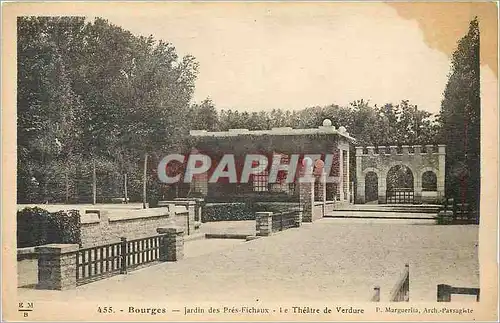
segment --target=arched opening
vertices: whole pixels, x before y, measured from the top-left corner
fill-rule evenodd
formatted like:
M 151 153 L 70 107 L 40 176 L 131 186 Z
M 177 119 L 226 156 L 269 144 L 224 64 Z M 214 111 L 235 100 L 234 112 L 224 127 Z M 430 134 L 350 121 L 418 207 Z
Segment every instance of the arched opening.
M 404 165 L 397 165 L 390 168 L 387 175 L 386 182 L 387 187 L 386 197 L 387 203 L 397 203 L 408 204 L 413 203 L 414 191 L 414 181 L 413 174 L 410 168 Z
M 436 191 L 437 189 L 437 179 L 436 174 L 432 171 L 427 171 L 422 174 L 422 191 Z
M 372 171 L 369 171 L 365 176 L 365 200 L 368 204 L 368 202 L 378 201 L 378 177 L 376 173 Z

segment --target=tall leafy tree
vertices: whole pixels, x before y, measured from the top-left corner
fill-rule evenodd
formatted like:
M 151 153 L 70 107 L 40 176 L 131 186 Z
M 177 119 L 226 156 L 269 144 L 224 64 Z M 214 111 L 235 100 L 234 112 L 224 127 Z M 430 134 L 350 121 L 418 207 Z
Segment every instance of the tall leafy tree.
M 480 185 L 480 57 L 480 33 L 478 20 L 476 18 L 470 22 L 468 33 L 460 40 L 452 57 L 451 70 L 441 106 L 442 137 L 447 146 L 447 195 L 469 202 L 479 209 Z
M 144 154 L 161 155 L 166 151 L 177 149 L 188 133 L 189 126 L 185 119 L 193 93 L 198 64 L 192 56 L 178 57 L 173 45 L 150 37 L 138 37 L 123 29 L 99 18 L 89 21 L 79 17 L 21 17 L 18 21 L 18 196 L 19 202 L 50 201 L 62 201 L 70 186 L 75 186 L 78 195 L 89 195 L 92 165 L 96 164 L 102 180 L 102 195 L 107 191 L 114 196 L 119 192 L 121 183 L 113 179 L 119 178 L 123 172 L 130 172 L 134 179 L 130 184 L 131 189 L 139 192 L 142 163 Z M 69 178 L 75 179 L 75 184 L 70 183 Z

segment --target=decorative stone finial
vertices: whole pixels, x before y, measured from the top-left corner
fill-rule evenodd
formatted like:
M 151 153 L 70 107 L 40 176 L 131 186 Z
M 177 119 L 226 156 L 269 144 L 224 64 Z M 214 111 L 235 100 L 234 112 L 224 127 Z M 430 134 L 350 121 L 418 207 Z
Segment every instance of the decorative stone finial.
M 346 132 L 346 128 L 344 126 L 340 126 L 342 127 L 339 127 L 339 132 L 341 133 L 345 133 Z
M 329 119 L 324 119 L 323 122 L 322 126 L 323 125 L 325 127 L 331 127 L 332 125 L 332 121 Z

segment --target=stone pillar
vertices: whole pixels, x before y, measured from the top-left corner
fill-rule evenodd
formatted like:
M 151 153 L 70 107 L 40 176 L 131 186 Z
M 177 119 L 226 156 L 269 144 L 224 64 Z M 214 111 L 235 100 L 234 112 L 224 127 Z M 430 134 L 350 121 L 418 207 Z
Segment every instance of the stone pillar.
M 192 198 L 175 198 L 174 200 L 176 203 L 186 201 L 194 201 L 195 203 L 194 220 L 197 222 L 201 222 L 202 207 L 204 200 L 204 198 L 194 197 Z M 164 205 L 165 201 L 161 201 L 160 200 L 159 205 Z
M 422 146 L 420 145 L 416 145 L 412 146 L 414 147 L 414 154 L 416 155 L 420 155 L 422 152 Z
M 299 182 L 299 198 L 300 204 L 303 209 L 303 222 L 312 222 L 313 217 L 314 199 L 314 183 L 304 182 Z
M 159 234 L 165 235 L 161 242 L 160 251 L 160 261 L 177 261 L 182 259 L 184 255 L 183 251 L 184 247 L 184 238 L 183 236 L 184 232 L 183 228 L 179 227 L 161 227 L 156 229 Z
M 322 207 L 323 217 L 325 213 L 326 201 L 326 175 L 323 171 L 316 179 L 318 182 L 318 188 L 317 192 L 314 193 L 319 195 L 318 196 L 319 199 L 322 203 Z
M 202 198 L 197 198 L 196 201 L 197 202 L 196 207 L 195 217 L 195 221 L 200 222 L 201 222 L 202 210 L 202 206 L 204 202 L 204 199 Z
M 419 172 L 421 171 L 416 171 L 416 173 L 414 175 L 414 204 L 421 204 L 422 202 L 422 174 Z
M 376 176 L 378 177 L 378 203 L 381 204 L 385 204 L 386 202 L 386 186 L 387 172 L 380 172 L 380 176 Z
M 438 159 L 439 163 L 438 172 L 436 175 L 437 183 L 437 195 L 438 201 L 444 198 L 445 196 L 445 177 L 446 167 L 445 161 L 446 153 L 446 145 L 438 145 Z
M 346 199 L 349 203 L 350 199 L 350 177 L 350 156 L 349 147 L 346 151 L 346 164 L 347 166 L 345 170 L 346 174 L 347 184 L 346 186 L 347 190 L 346 195 Z
M 268 236 L 272 235 L 272 218 L 273 212 L 256 212 L 256 227 L 257 235 L 260 236 Z
M 295 220 L 295 227 L 300 227 L 302 222 L 303 212 L 303 208 L 301 207 L 297 207 L 292 209 L 295 211 L 296 211 Z
M 175 204 L 178 205 L 184 206 L 187 208 L 188 214 L 187 222 L 185 231 L 187 235 L 190 235 L 194 233 L 195 227 L 195 222 L 196 204 L 197 202 L 193 200 L 174 200 Z
M 362 161 L 363 147 L 356 147 L 356 192 L 355 203 L 360 204 L 364 204 L 365 202 L 365 180 L 364 175 L 362 171 Z
M 77 252 L 79 248 L 79 244 L 49 244 L 37 247 L 36 246 L 35 251 L 38 255 L 38 289 L 57 290 L 64 290 L 76 288 L 76 272 L 77 268 L 76 263 Z
M 340 201 L 343 201 L 344 199 L 344 178 L 343 151 L 342 149 L 339 149 L 339 182 L 338 187 L 339 191 Z
M 187 204 L 188 212 L 188 221 L 187 234 L 190 235 L 194 233 L 195 227 L 195 221 L 196 205 L 196 201 L 192 200 L 190 201 L 188 201 L 188 206 Z

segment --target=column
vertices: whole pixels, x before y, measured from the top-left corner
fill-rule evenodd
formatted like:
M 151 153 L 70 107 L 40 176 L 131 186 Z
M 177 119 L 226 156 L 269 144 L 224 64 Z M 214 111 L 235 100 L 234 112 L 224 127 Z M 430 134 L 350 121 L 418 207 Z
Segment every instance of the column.
M 177 261 L 182 259 L 184 255 L 183 251 L 184 247 L 184 238 L 183 236 L 184 232 L 183 228 L 179 227 L 161 227 L 156 229 L 158 233 L 164 235 L 164 237 L 161 242 L 160 251 L 160 261 Z
M 310 182 L 298 182 L 299 188 L 299 202 L 303 209 L 303 222 L 312 222 L 313 217 L 314 199 L 314 182 L 308 183 Z
M 355 202 L 358 204 L 364 204 L 365 202 L 365 179 L 363 175 L 362 168 L 362 159 L 363 147 L 356 147 L 356 193 Z
M 344 199 L 344 169 L 343 150 L 341 149 L 339 149 L 339 185 L 338 187 L 339 191 L 340 201 L 343 201 Z
M 414 204 L 421 204 L 422 202 L 422 176 L 421 172 L 417 170 L 414 175 Z
M 383 172 L 380 172 L 377 177 L 378 177 L 378 203 L 381 204 L 385 204 L 386 202 L 386 183 L 387 171 Z
M 256 212 L 256 227 L 257 235 L 260 236 L 268 236 L 272 235 L 272 218 L 273 212 Z
M 318 189 L 316 193 L 314 194 L 318 194 L 319 199 L 322 203 L 322 212 L 323 216 L 325 215 L 326 199 L 326 174 L 327 173 L 323 172 L 315 179 L 318 181 Z
M 300 227 L 302 222 L 303 214 L 303 208 L 301 207 L 297 207 L 292 209 L 296 212 L 295 221 L 295 227 Z
M 77 252 L 79 248 L 79 244 L 50 244 L 41 246 L 35 248 L 35 251 L 38 255 L 38 289 L 57 290 L 63 290 L 76 288 L 76 272 L 77 268 L 76 263 Z
M 345 168 L 346 176 L 346 188 L 347 190 L 346 195 L 346 199 L 349 203 L 350 201 L 350 185 L 349 185 L 351 181 L 350 180 L 350 156 L 349 147 L 346 151 L 346 170 Z
M 195 229 L 195 224 L 196 203 L 198 203 L 194 200 L 175 200 L 174 202 L 176 206 L 177 205 L 185 206 L 188 212 L 188 216 L 186 226 L 186 234 L 189 235 L 193 234 Z

